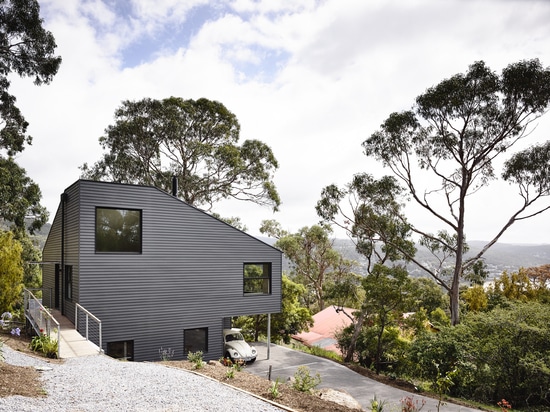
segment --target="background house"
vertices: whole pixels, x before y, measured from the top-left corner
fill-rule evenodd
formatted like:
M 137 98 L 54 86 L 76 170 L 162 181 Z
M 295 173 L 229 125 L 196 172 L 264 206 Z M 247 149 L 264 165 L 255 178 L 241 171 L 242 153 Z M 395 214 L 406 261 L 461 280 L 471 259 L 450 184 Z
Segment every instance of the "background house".
M 43 294 L 45 303 L 57 309 L 74 322 L 77 302 L 102 321 L 102 349 L 111 356 L 138 360 L 158 360 L 160 347 L 174 349 L 174 359 L 183 359 L 189 351 L 203 350 L 205 359 L 216 359 L 224 355 L 222 329 L 231 326 L 230 318 L 234 316 L 281 312 L 281 269 L 282 253 L 275 248 L 154 187 L 79 180 L 64 191 L 43 251 Z M 79 318 L 78 328 L 81 332 L 85 325 Z
M 342 355 L 337 343 L 336 335 L 352 323 L 352 314 L 358 309 L 348 308 L 338 308 L 330 306 L 312 316 L 314 322 L 307 332 L 302 332 L 291 337 L 308 346 L 316 346 L 336 353 Z

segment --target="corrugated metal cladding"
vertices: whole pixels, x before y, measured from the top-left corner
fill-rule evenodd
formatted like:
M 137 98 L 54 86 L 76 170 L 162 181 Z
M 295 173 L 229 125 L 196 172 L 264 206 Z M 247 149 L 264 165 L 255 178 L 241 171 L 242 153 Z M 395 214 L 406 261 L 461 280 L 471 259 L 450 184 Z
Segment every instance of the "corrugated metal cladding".
M 68 197 L 65 207 L 65 262 L 73 265 L 73 302 L 66 302 L 66 309 L 73 310 L 76 301 L 102 320 L 104 349 L 108 342 L 134 341 L 134 360 L 158 360 L 160 347 L 175 349 L 175 359 L 183 358 L 183 333 L 185 329 L 208 328 L 208 350 L 204 359 L 216 359 L 223 355 L 222 328 L 228 326 L 228 318 L 232 316 L 281 312 L 281 252 L 274 248 L 153 187 L 127 185 L 79 180 L 66 190 Z M 139 209 L 142 213 L 142 254 L 95 253 L 95 212 L 96 208 Z M 270 263 L 272 268 L 271 295 L 243 296 L 243 263 Z M 61 218 L 58 210 L 43 255 L 53 256 L 59 252 Z M 43 283 L 49 285 L 51 281 L 49 277 Z

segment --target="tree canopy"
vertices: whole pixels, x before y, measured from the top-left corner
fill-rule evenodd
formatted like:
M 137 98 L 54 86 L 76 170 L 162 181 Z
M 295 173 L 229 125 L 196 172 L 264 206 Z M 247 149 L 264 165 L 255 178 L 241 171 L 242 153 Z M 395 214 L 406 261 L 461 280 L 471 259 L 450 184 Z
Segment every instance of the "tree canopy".
M 9 232 L 0 232 L 0 313 L 13 310 L 16 303 L 20 300 L 23 287 L 23 278 L 24 274 L 22 262 L 22 253 L 23 249 L 20 243 L 14 237 L 13 233 Z
M 505 165 L 502 175 L 503 179 L 519 186 L 523 202 L 495 232 L 494 236 L 479 253 L 465 260 L 467 214 L 470 196 L 496 179 L 495 160 L 532 131 L 531 124 L 546 112 L 550 99 L 550 70 L 543 68 L 538 59 L 509 64 L 499 76 L 487 67 L 483 61 L 473 63 L 466 73 L 453 76 L 428 89 L 416 99 L 416 105 L 410 110 L 391 114 L 382 124 L 380 129 L 363 142 L 364 153 L 382 162 L 404 186 L 410 198 L 429 214 L 441 223 L 442 227 L 436 234 L 407 223 L 410 232 L 421 237 L 422 243 L 452 262 L 453 269 L 449 280 L 442 268 L 431 268 L 415 261 L 421 267 L 448 291 L 450 298 L 451 320 L 453 324 L 459 323 L 459 284 L 461 276 L 492 246 L 513 223 L 546 211 L 550 206 L 534 202 L 550 195 L 550 181 L 548 172 L 550 165 L 550 143 L 530 148 L 513 156 Z M 414 260 L 414 255 L 390 239 L 385 239 L 409 260 Z M 406 223 L 397 214 L 393 213 L 397 220 Z M 359 220 L 356 212 L 354 220 Z
M 279 167 L 270 147 L 258 140 L 246 140 L 239 146 L 240 126 L 236 116 L 221 103 L 203 98 L 196 100 L 185 100 L 176 96 L 161 100 L 146 98 L 139 101 L 124 101 L 115 113 L 115 123 L 107 127 L 105 134 L 99 140 L 103 149 L 107 151 L 100 160 L 92 166 L 85 164 L 81 167 L 83 177 L 95 180 L 107 180 L 116 182 L 152 185 L 167 191 L 171 190 L 172 176 L 177 176 L 178 196 L 190 204 L 210 210 L 215 202 L 228 198 L 249 201 L 262 205 L 269 205 L 276 211 L 280 204 L 279 195 L 272 181 L 274 171 Z
M 0 187 L 5 188 L 0 193 L 0 217 L 12 222 L 19 228 L 23 228 L 25 215 L 33 214 L 36 218 L 31 229 L 39 228 L 47 219 L 46 210 L 39 205 L 41 194 L 38 186 L 27 177 L 24 169 L 20 168 L 12 157 L 24 150 L 25 144 L 31 144 L 32 138 L 27 132 L 28 123 L 16 104 L 16 98 L 9 92 L 10 82 L 8 78 L 12 72 L 22 77 L 32 77 L 36 85 L 49 84 L 56 74 L 62 59 L 54 54 L 56 44 L 53 35 L 42 27 L 43 21 L 40 17 L 40 8 L 37 0 L 5 0 L 0 3 Z

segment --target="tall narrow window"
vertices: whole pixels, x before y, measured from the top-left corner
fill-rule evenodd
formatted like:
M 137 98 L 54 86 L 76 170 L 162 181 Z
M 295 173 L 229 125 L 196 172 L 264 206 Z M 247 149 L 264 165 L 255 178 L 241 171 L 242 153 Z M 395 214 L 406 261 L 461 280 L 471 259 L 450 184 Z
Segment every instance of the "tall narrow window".
M 184 351 L 185 353 L 201 351 L 204 353 L 208 352 L 208 328 L 197 328 L 193 329 L 184 329 Z
M 244 266 L 243 289 L 245 294 L 271 294 L 271 263 L 245 263 Z
M 72 300 L 73 296 L 73 266 L 71 265 L 65 265 L 65 298 L 69 300 Z
M 95 246 L 96 252 L 140 253 L 142 246 L 142 225 L 141 210 L 101 208 L 96 208 L 96 231 Z

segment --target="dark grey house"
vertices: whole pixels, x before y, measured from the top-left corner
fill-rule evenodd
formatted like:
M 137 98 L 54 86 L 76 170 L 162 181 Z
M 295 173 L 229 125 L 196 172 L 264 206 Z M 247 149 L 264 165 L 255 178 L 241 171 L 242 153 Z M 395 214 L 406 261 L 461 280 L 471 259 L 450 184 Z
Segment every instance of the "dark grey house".
M 74 323 L 76 302 L 102 320 L 102 348 L 108 355 L 136 360 L 158 360 L 160 347 L 174 349 L 174 359 L 183 359 L 189 351 L 203 350 L 205 359 L 217 359 L 224 355 L 222 329 L 230 327 L 231 316 L 276 313 L 281 311 L 281 251 L 154 187 L 79 180 L 64 191 L 43 251 L 43 277 L 43 297 L 50 295 L 51 306 L 57 308 Z M 82 334 L 85 323 L 78 317 L 78 328 Z

